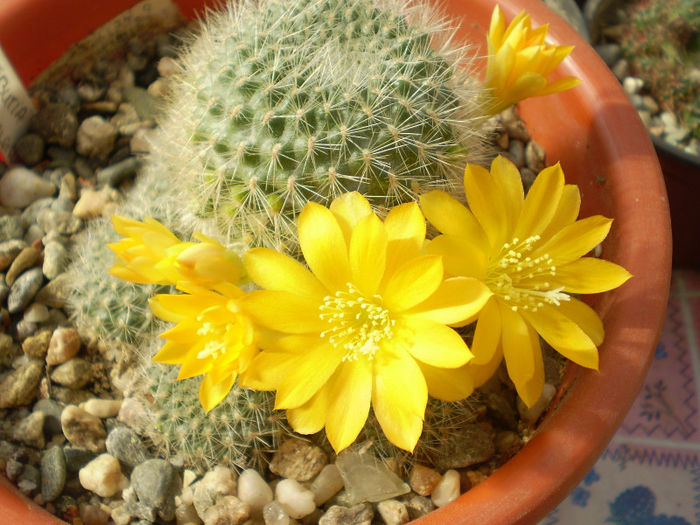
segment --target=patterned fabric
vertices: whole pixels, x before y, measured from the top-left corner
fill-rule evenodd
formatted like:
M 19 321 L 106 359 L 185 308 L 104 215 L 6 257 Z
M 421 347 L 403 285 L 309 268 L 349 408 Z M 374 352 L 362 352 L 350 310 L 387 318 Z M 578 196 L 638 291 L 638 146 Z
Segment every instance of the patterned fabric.
M 674 270 L 666 322 L 646 381 L 623 424 L 602 456 L 586 477 L 563 502 L 542 521 L 539 525 L 593 525 L 609 523 L 623 525 L 700 525 L 700 439 L 698 407 L 700 396 L 700 271 Z

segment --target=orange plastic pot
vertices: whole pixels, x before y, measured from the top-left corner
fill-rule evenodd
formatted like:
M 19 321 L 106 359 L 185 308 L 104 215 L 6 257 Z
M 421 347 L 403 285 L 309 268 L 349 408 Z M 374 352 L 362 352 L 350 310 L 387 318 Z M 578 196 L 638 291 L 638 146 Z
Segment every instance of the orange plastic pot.
M 601 213 L 615 219 L 612 230 L 603 247 L 603 256 L 627 268 L 635 277 L 617 290 L 595 297 L 592 301 L 605 323 L 607 337 L 600 349 L 600 371 L 592 371 L 571 367 L 556 401 L 535 436 L 525 448 L 489 478 L 448 505 L 417 521 L 422 525 L 466 524 L 503 525 L 535 523 L 556 506 L 587 473 L 616 431 L 642 385 L 662 327 L 669 290 L 671 259 L 671 235 L 668 205 L 663 180 L 654 149 L 643 126 L 619 84 L 598 56 L 571 28 L 537 0 L 510 0 L 501 6 L 509 19 L 525 8 L 536 25 L 549 23 L 552 42 L 573 44 L 577 47 L 561 68 L 560 75 L 575 75 L 583 80 L 580 86 L 562 94 L 526 101 L 520 109 L 534 138 L 545 147 L 549 164 L 560 161 L 569 182 L 578 183 L 583 197 L 582 215 Z M 97 2 L 93 0 L 71 0 L 68 8 L 63 0 L 3 0 L 0 4 L 0 42 L 25 82 L 32 79 L 74 42 L 123 9 L 135 4 L 136 0 Z M 459 37 L 480 46 L 482 56 L 485 52 L 484 39 L 495 0 L 455 0 L 442 2 L 451 16 L 463 21 Z M 5 483 L 0 483 L 0 507 L 4 522 L 27 525 L 56 523 L 56 519 L 21 500 Z M 204 0 L 178 0 L 189 17 Z

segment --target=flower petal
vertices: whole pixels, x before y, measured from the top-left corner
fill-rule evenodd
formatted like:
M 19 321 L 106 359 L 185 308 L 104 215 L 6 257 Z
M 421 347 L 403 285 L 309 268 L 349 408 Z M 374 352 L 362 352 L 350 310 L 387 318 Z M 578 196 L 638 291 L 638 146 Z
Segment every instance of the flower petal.
M 602 322 L 596 311 L 585 303 L 575 298 L 571 297 L 568 301 L 562 301 L 558 307 L 559 311 L 582 329 L 597 347 L 602 344 L 604 337 L 604 327 Z
M 423 419 L 427 402 L 427 386 L 418 364 L 407 352 L 384 349 L 375 355 L 374 372 L 374 381 L 372 395 L 372 407 L 379 423 L 388 439 L 395 445 L 407 451 L 412 452 L 422 431 Z M 410 384 L 410 388 L 405 387 Z
M 354 361 L 347 361 L 341 364 L 324 389 L 329 389 L 329 403 L 326 418 L 326 434 L 335 452 L 339 452 L 351 444 L 356 438 L 366 422 L 370 407 L 373 379 L 371 361 L 361 358 Z
M 442 191 L 434 190 L 420 196 L 421 207 L 425 216 L 432 225 L 442 233 L 473 239 L 475 243 L 480 244 L 486 240 L 485 233 L 471 211 L 453 197 Z
M 357 192 L 348 192 L 338 197 L 331 202 L 329 209 L 335 216 L 343 232 L 347 244 L 349 245 L 352 232 L 358 222 L 368 215 L 373 214 L 371 207 L 367 199 Z
M 312 272 L 328 290 L 333 291 L 343 289 L 350 280 L 350 269 L 347 245 L 340 225 L 334 214 L 328 209 L 314 202 L 308 202 L 298 217 L 298 232 L 300 245 L 306 261 Z
M 566 292 L 588 294 L 599 293 L 613 289 L 621 285 L 633 276 L 622 267 L 612 262 L 591 257 L 585 257 L 557 268 L 555 277 L 557 285 L 563 285 Z
M 351 236 L 349 254 L 352 283 L 363 293 L 367 296 L 371 296 L 375 294 L 384 274 L 387 255 L 387 236 L 383 222 L 373 213 L 357 222 Z
M 470 322 L 479 312 L 493 294 L 480 280 L 467 277 L 455 277 L 443 281 L 435 292 L 427 299 L 411 309 L 404 312 L 405 315 L 448 325 L 461 326 Z
M 199 399 L 202 406 L 206 412 L 210 411 L 220 403 L 227 395 L 233 386 L 237 374 L 232 372 L 223 380 L 214 384 L 212 374 L 206 374 L 202 380 L 199 392 Z
M 264 351 L 256 356 L 245 371 L 239 378 L 239 383 L 242 387 L 265 391 L 269 391 L 276 390 L 278 386 L 287 373 L 295 364 L 297 358 L 296 354 L 280 352 Z
M 168 341 L 161 348 L 151 359 L 155 362 L 167 364 L 181 364 L 186 358 L 192 346 L 191 342 L 186 344 Z
M 483 280 L 486 276 L 487 260 L 487 255 L 480 247 L 480 245 L 473 244 L 468 238 L 455 236 L 450 234 L 443 234 L 433 239 L 426 245 L 426 253 L 442 256 L 444 269 L 446 274 L 452 276 L 462 276 L 479 278 Z
M 494 247 L 502 245 L 508 235 L 506 219 L 507 214 L 503 197 L 500 193 L 498 187 L 489 171 L 479 165 L 467 164 L 464 176 L 464 189 L 469 207 L 483 229 L 491 246 Z
M 298 355 L 292 366 L 288 367 L 287 372 L 278 386 L 275 404 L 275 409 L 283 409 L 296 408 L 304 404 L 323 387 L 342 361 L 345 352 L 334 347 L 328 342 L 306 350 Z
M 287 410 L 287 420 L 295 432 L 307 435 L 317 433 L 323 428 L 326 423 L 326 416 L 328 412 L 328 386 L 322 388 L 310 399 L 306 403 L 299 407 Z
M 319 333 L 327 328 L 327 323 L 320 318 L 319 313 L 320 301 L 312 298 L 284 291 L 264 290 L 257 290 L 247 295 L 241 302 L 242 308 L 256 321 L 266 327 L 279 331 L 292 334 Z
M 521 239 L 525 239 L 531 236 L 540 235 L 551 221 L 558 208 L 564 186 L 564 175 L 559 163 L 542 170 L 537 176 L 525 199 L 524 205 L 513 236 Z
M 426 231 L 426 222 L 421 210 L 415 202 L 410 202 L 399 205 L 391 209 L 384 220 L 384 224 L 388 239 L 385 275 L 392 275 L 398 266 L 407 260 L 414 258 L 421 253 L 425 239 Z
M 534 250 L 531 257 L 535 258 L 547 254 L 552 257 L 554 264 L 558 267 L 576 260 L 585 255 L 606 238 L 613 220 L 600 215 L 596 215 L 579 220 L 563 228 Z
M 560 312 L 556 306 L 544 305 L 535 312 L 523 312 L 522 314 L 546 342 L 565 357 L 582 366 L 594 369 L 598 369 L 598 352 L 596 346 L 588 335 L 573 321 Z
M 466 365 L 468 371 L 472 378 L 474 388 L 480 387 L 493 377 L 503 360 L 503 354 L 502 347 L 499 343 L 496 350 L 489 361 L 483 364 L 478 364 L 471 362 Z
M 398 322 L 396 329 L 401 335 L 397 334 L 397 338 L 401 340 L 407 339 L 411 343 L 407 349 L 413 357 L 424 363 L 441 368 L 457 368 L 467 363 L 473 357 L 468 347 L 462 338 L 455 330 L 436 322 L 415 317 L 408 317 Z
M 461 400 L 466 398 L 473 393 L 474 387 L 474 383 L 472 375 L 469 370 L 468 365 L 452 369 L 434 367 L 418 361 L 418 363 L 427 384 L 429 395 L 443 401 L 452 402 Z
M 480 365 L 484 365 L 491 362 L 500 344 L 502 327 L 500 311 L 497 300 L 494 298 L 487 302 L 481 311 L 477 322 L 471 349 L 474 357 L 470 364 Z
M 270 249 L 264 248 L 254 248 L 245 252 L 244 259 L 245 268 L 249 276 L 256 284 L 265 289 L 290 292 L 300 295 L 318 297 L 319 302 L 328 293 L 317 278 L 301 264 L 292 258 Z
M 541 234 L 543 239 L 548 239 L 565 227 L 575 222 L 579 213 L 581 201 L 580 192 L 577 186 L 572 184 L 566 184 L 563 189 L 561 198 L 553 217 L 548 225 Z
M 417 257 L 403 263 L 394 274 L 389 277 L 385 287 L 381 294 L 384 299 L 384 304 L 387 309 L 394 312 L 399 312 L 410 308 L 426 300 L 437 290 L 443 279 L 443 269 L 441 257 L 432 255 L 426 255 Z
M 506 217 L 508 222 L 507 231 L 513 231 L 522 209 L 524 200 L 524 192 L 521 175 L 514 163 L 499 154 L 492 162 L 490 171 L 504 198 Z

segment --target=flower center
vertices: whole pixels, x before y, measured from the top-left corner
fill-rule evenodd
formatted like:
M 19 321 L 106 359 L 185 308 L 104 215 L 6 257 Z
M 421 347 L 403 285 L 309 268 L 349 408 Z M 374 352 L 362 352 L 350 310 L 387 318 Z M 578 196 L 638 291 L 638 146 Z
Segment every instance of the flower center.
M 550 281 L 556 274 L 556 268 L 550 255 L 544 254 L 534 258 L 530 256 L 541 236 L 535 235 L 523 240 L 514 237 L 511 242 L 505 243 L 498 257 L 490 263 L 487 272 L 486 284 L 492 291 L 510 305 L 513 311 L 520 309 L 534 312 L 546 304 L 559 305 L 561 301 L 566 301 L 570 299 L 569 295 L 563 292 L 563 287 L 553 288 Z
M 351 283 L 347 283 L 347 291 L 339 291 L 334 294 L 325 297 L 319 309 L 319 317 L 328 323 L 329 328 L 320 333 L 321 337 L 327 338 L 333 346 L 342 348 L 347 351 L 342 360 L 356 360 L 362 356 L 372 359 L 379 346 L 380 341 L 393 337 L 395 321 L 391 317 L 389 311 L 381 305 L 382 299 L 380 295 L 375 295 L 368 299 L 361 294 Z
M 196 334 L 209 340 L 201 351 L 197 355 L 197 359 L 205 359 L 207 358 L 218 359 L 219 355 L 227 350 L 226 349 L 224 341 L 225 329 L 221 326 L 216 326 L 210 322 L 205 321 L 199 329 L 198 328 Z M 202 317 L 201 315 L 197 317 L 197 321 L 202 321 Z

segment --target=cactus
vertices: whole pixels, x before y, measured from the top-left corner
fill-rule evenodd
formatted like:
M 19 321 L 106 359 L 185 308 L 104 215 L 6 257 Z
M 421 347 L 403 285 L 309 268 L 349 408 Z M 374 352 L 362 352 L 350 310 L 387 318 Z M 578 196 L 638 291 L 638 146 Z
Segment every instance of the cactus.
M 177 456 L 189 466 L 202 472 L 220 464 L 240 470 L 253 467 L 264 473 L 271 453 L 275 451 L 282 437 L 291 433 L 286 423 L 283 412 L 274 410 L 274 393 L 243 389 L 236 385 L 222 402 L 209 413 L 205 412 L 197 399 L 201 377 L 176 381 L 177 368 L 152 363 L 144 370 L 147 380 L 142 391 L 144 399 L 148 399 L 150 417 L 140 429 L 159 451 L 161 458 Z
M 259 2 L 244 0 L 219 13 L 211 14 L 181 60 L 181 72 L 172 84 L 172 97 L 150 155 L 173 182 L 181 185 L 199 216 L 214 218 L 225 237 L 292 252 L 296 249 L 294 218 L 308 200 L 327 204 L 342 192 L 357 190 L 366 195 L 379 211 L 414 198 L 426 189 L 449 188 L 460 175 L 466 160 L 478 159 L 482 148 L 480 85 L 470 73 L 465 49 L 455 49 L 450 42 L 451 30 L 428 5 L 390 0 L 270 0 Z

